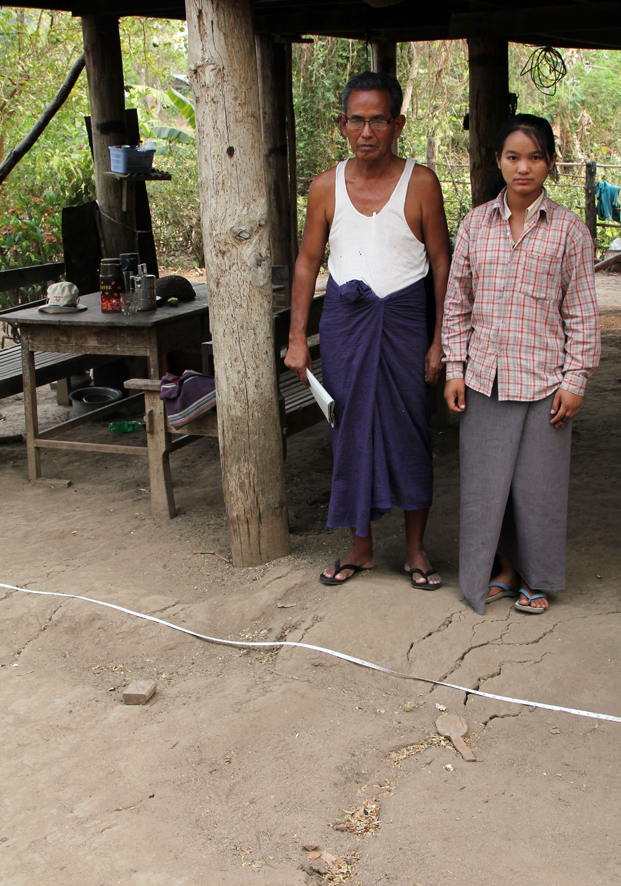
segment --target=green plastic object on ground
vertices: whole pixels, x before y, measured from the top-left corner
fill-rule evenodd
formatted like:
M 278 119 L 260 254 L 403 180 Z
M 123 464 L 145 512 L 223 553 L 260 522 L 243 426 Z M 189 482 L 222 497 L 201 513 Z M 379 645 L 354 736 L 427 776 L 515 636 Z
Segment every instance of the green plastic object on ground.
M 138 421 L 113 421 L 109 423 L 109 431 L 113 433 L 129 433 L 144 429 L 145 427 L 145 423 Z

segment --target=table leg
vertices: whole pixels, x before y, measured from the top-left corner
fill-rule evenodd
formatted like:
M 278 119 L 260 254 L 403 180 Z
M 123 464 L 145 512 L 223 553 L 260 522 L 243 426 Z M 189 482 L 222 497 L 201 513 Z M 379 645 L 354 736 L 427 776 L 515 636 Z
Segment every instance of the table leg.
M 169 459 L 170 454 L 171 436 L 166 427 L 166 415 L 163 402 L 159 398 L 159 394 L 155 392 L 145 392 L 145 412 L 149 458 L 151 512 L 154 519 L 159 520 L 173 519 L 177 514 L 174 498 Z
M 157 334 L 156 330 L 151 329 L 149 332 L 149 378 L 154 379 L 161 379 L 163 372 L 163 354 L 161 353 Z
M 28 471 L 28 476 L 31 481 L 41 477 L 41 452 L 34 444 L 34 440 L 38 435 L 38 418 L 34 352 L 29 350 L 28 342 L 22 341 L 22 362 L 24 402 Z

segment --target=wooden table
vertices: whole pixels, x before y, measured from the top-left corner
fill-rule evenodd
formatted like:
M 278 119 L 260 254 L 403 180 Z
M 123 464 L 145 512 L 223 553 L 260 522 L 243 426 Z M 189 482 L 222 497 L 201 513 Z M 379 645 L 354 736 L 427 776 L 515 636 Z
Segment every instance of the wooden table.
M 148 455 L 147 447 L 81 442 L 53 439 L 63 432 L 97 418 L 104 418 L 118 409 L 118 403 L 98 409 L 39 433 L 34 358 L 34 351 L 85 354 L 100 354 L 122 356 L 147 356 L 150 379 L 159 379 L 163 372 L 163 355 L 167 352 L 210 339 L 207 295 L 203 292 L 192 302 L 180 302 L 177 307 L 164 306 L 153 311 L 139 312 L 130 316 L 117 312 L 101 312 L 100 292 L 82 296 L 80 300 L 89 310 L 75 313 L 51 314 L 40 312 L 35 308 L 11 312 L 4 315 L 3 320 L 14 322 L 18 326 L 21 339 L 24 399 L 29 479 L 34 480 L 41 476 L 40 449 L 49 448 L 142 455 Z

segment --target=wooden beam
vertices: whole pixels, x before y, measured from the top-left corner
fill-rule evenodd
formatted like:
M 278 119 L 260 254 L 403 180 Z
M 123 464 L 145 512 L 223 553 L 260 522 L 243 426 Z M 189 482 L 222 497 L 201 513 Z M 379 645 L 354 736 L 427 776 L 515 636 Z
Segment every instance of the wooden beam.
M 256 41 L 264 167 L 270 235 L 270 247 L 272 264 L 293 266 L 290 214 L 290 201 L 287 144 L 287 93 L 286 84 L 287 70 L 286 47 L 282 42 L 276 42 L 272 35 L 257 35 Z
M 104 241 L 108 256 L 117 256 L 124 252 L 137 252 L 137 240 L 135 214 L 135 185 L 129 181 L 123 183 L 105 173 L 110 171 L 109 145 L 124 145 L 127 141 L 124 96 L 124 81 L 118 19 L 113 16 L 82 16 L 82 26 L 90 102 L 95 180 Z M 127 189 L 127 211 L 123 211 L 123 190 L 124 185 Z
M 45 264 L 0 271 L 0 292 L 19 288 L 46 282 L 50 280 L 58 280 L 65 270 L 65 266 L 64 262 L 53 262 Z
M 528 8 L 528 18 L 526 22 L 524 7 L 518 5 L 509 9 L 472 11 L 468 13 L 455 13 L 450 16 L 450 27 L 449 34 L 451 39 L 500 35 L 516 40 L 517 35 L 527 35 L 535 30 L 539 35 L 547 35 L 551 41 L 557 36 L 575 34 L 580 37 L 591 31 L 603 31 L 602 22 L 605 18 L 613 25 L 618 25 L 621 14 L 621 2 L 590 4 L 544 5 Z
M 542 3 L 528 9 L 528 16 L 524 16 L 525 6 L 502 10 L 453 14 L 454 5 L 443 0 L 433 4 L 404 3 L 386 8 L 374 9 L 362 2 L 338 3 L 323 5 L 255 3 L 255 32 L 260 33 L 299 34 L 318 34 L 355 39 L 407 42 L 446 39 L 460 39 L 472 36 L 496 35 L 515 42 L 538 45 L 550 44 L 561 47 L 621 49 L 621 27 L 615 24 L 621 20 L 621 2 L 546 6 Z
M 290 550 L 272 328 L 272 300 L 266 191 L 261 144 L 258 80 L 250 0 L 187 0 L 189 75 L 195 99 L 201 209 L 218 398 L 218 421 L 224 495 L 234 564 L 250 567 L 286 555 Z
M 492 193 L 499 176 L 495 156 L 496 137 L 500 126 L 508 114 L 508 41 L 498 38 L 486 37 L 468 39 L 469 61 L 469 120 L 471 189 L 473 207 L 486 202 L 492 198 Z
M 594 270 L 596 272 L 606 269 L 617 263 L 621 261 L 621 252 L 614 254 L 608 258 L 603 260 L 595 265 Z

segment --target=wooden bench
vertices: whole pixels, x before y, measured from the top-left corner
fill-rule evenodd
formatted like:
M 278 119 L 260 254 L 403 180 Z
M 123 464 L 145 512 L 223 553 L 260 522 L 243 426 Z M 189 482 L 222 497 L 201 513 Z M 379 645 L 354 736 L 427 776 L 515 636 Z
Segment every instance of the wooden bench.
M 57 397 L 59 405 L 69 405 L 68 395 L 71 390 L 70 377 L 81 373 L 98 365 L 108 362 L 116 358 L 99 355 L 80 355 L 65 353 L 35 352 L 35 374 L 37 387 L 58 381 Z M 0 350 L 0 399 L 23 392 L 21 348 L 12 346 Z M 0 324 L 3 314 L 29 308 L 45 303 L 46 300 L 39 300 L 0 312 Z
M 59 405 L 69 405 L 68 395 L 71 390 L 70 377 L 114 359 L 98 355 L 81 355 L 46 352 L 35 352 L 35 374 L 37 387 L 58 381 L 57 398 Z M 53 262 L 47 264 L 18 268 L 0 272 L 0 292 L 15 291 L 19 294 L 21 288 L 37 285 L 46 285 L 51 282 L 58 281 L 65 270 L 65 262 Z M 3 348 L 6 336 L 3 336 L 0 351 L 0 399 L 23 392 L 21 349 L 17 347 Z M 0 310 L 0 325 L 4 314 L 18 310 L 24 310 L 47 303 L 45 298 Z
M 204 436 L 218 436 L 217 412 L 210 412 L 178 429 L 173 428 L 167 418 L 163 402 L 160 398 L 160 381 L 147 379 L 131 379 L 125 382 L 125 387 L 131 391 L 144 393 L 152 516 L 156 519 L 171 519 L 177 515 L 170 466 L 170 454 Z M 280 415 L 283 438 L 283 457 L 286 458 L 286 445 L 288 438 L 325 419 L 310 391 L 293 372 L 284 369 L 284 349 L 288 340 L 290 309 L 276 312 L 274 320 L 274 336 L 279 372 Z M 313 301 L 308 327 L 309 342 L 315 375 L 321 380 L 322 376 L 319 343 L 313 340 L 317 336 L 324 296 L 319 294 Z M 212 352 L 211 343 L 204 343 L 204 372 L 212 372 Z

